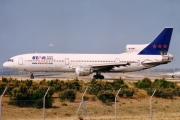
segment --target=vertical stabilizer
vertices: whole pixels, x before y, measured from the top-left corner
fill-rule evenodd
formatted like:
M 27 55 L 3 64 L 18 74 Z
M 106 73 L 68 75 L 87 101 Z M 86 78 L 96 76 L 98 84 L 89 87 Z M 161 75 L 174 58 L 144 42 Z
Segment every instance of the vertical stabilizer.
M 168 51 L 169 47 L 172 34 L 173 28 L 164 28 L 164 30 L 153 40 L 155 41 L 153 41 L 146 47 L 141 51 L 140 50 L 139 55 L 166 55 Z

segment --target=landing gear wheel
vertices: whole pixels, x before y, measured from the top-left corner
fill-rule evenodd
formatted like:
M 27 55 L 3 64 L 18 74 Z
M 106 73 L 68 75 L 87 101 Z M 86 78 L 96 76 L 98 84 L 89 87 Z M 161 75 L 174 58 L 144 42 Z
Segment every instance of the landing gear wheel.
M 104 79 L 104 76 L 103 75 L 99 75 L 99 79 Z
M 94 75 L 93 77 L 94 79 L 98 79 L 98 75 Z
M 30 78 L 33 79 L 34 79 L 34 77 L 33 73 L 31 73 Z
M 104 79 L 104 76 L 102 75 L 94 75 L 93 78 L 96 79 Z

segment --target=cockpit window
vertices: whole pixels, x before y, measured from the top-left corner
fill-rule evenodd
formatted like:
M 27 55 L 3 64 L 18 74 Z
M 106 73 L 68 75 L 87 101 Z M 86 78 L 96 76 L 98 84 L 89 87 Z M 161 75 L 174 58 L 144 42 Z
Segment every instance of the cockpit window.
M 13 59 L 9 59 L 8 62 L 14 62 L 14 60 Z

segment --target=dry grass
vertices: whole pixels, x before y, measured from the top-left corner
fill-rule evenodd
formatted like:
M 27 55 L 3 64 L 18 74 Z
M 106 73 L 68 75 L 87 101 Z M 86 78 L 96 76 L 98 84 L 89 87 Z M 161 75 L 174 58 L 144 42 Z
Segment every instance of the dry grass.
M 133 98 L 132 99 L 122 98 L 118 98 L 117 107 L 117 120 L 149 120 L 150 118 L 150 108 L 149 104 L 150 104 L 149 98 L 150 98 L 147 94 L 145 90 L 137 89 L 135 89 L 135 94 Z M 67 102 L 62 102 L 58 99 L 58 95 L 57 93 L 52 96 L 56 99 L 55 100 L 53 104 L 53 108 L 47 109 L 45 111 L 45 116 L 46 120 L 73 120 L 77 110 L 81 101 L 81 99 L 82 93 L 77 93 L 77 98 L 75 102 L 73 103 L 66 101 Z M 169 99 L 153 98 L 153 102 L 152 103 L 153 107 L 152 111 L 153 115 L 153 120 L 179 120 L 180 118 L 180 98 Z M 10 105 L 8 105 L 9 100 L 9 96 L 5 96 L 4 98 L 3 96 L 2 111 L 2 119 L 5 120 L 42 120 L 42 115 L 43 111 L 42 109 L 30 108 L 22 108 Z M 92 95 L 86 95 L 89 97 L 89 101 L 85 101 L 85 116 L 84 119 L 89 119 L 89 117 L 93 120 L 114 120 L 114 103 L 111 103 L 111 105 L 107 105 L 103 104 Z M 133 88 L 133 82 L 126 82 L 130 88 Z M 78 114 L 77 118 L 82 115 L 82 108 L 78 113 Z M 66 103 L 67 105 L 68 106 L 63 106 L 62 103 Z M 85 82 L 89 82 L 88 79 L 87 81 L 83 81 Z M 88 111 L 87 113 L 86 111 L 87 109 Z
M 144 120 L 149 119 L 149 98 L 147 97 L 142 99 L 137 99 L 133 98 L 133 99 L 118 98 L 117 107 L 117 119 L 120 120 Z M 172 120 L 179 119 L 180 117 L 180 101 L 179 103 L 180 98 L 172 99 L 161 99 L 153 98 L 153 120 Z M 6 96 L 3 98 L 2 111 L 2 118 L 5 120 L 25 120 L 23 119 L 30 120 L 41 120 L 42 118 L 42 109 L 30 108 L 22 108 L 9 105 L 8 104 L 9 98 L 10 97 Z M 62 106 L 62 101 L 61 103 L 55 94 L 54 98 L 55 96 L 55 101 L 53 104 L 53 108 L 47 109 L 46 109 L 45 113 L 46 120 L 54 120 L 58 119 L 65 120 L 70 120 L 74 119 L 74 116 L 81 101 L 80 94 L 78 96 L 78 101 L 77 99 L 74 103 L 68 102 L 64 102 L 69 106 Z M 89 115 L 92 120 L 113 120 L 114 118 L 114 103 L 111 103 L 113 104 L 108 106 L 108 105 L 103 104 L 98 100 L 94 101 L 90 100 L 85 102 L 85 119 L 89 119 Z M 82 112 L 82 108 L 78 113 L 78 116 L 81 116 Z M 145 94 L 143 90 L 141 94 Z M 90 98 L 93 97 L 94 96 L 89 96 Z M 86 111 L 87 109 L 88 111 L 87 113 Z

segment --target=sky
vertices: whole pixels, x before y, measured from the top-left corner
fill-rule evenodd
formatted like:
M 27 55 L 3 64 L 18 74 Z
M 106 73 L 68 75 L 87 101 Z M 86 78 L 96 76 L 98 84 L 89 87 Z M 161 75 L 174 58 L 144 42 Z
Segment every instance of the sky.
M 180 0 L 0 0 L 0 68 L 3 68 L 2 64 L 11 57 L 21 54 L 38 52 L 39 53 L 76 53 L 109 54 L 117 54 L 125 52 L 125 48 L 127 44 L 144 44 L 149 43 L 166 27 L 174 27 L 169 52 L 174 55 L 174 61 L 166 65 L 161 65 L 160 68 L 167 68 L 180 67 L 180 46 L 180 13 L 179 15 L 180 7 Z M 52 43 L 53 47 L 48 46 Z

